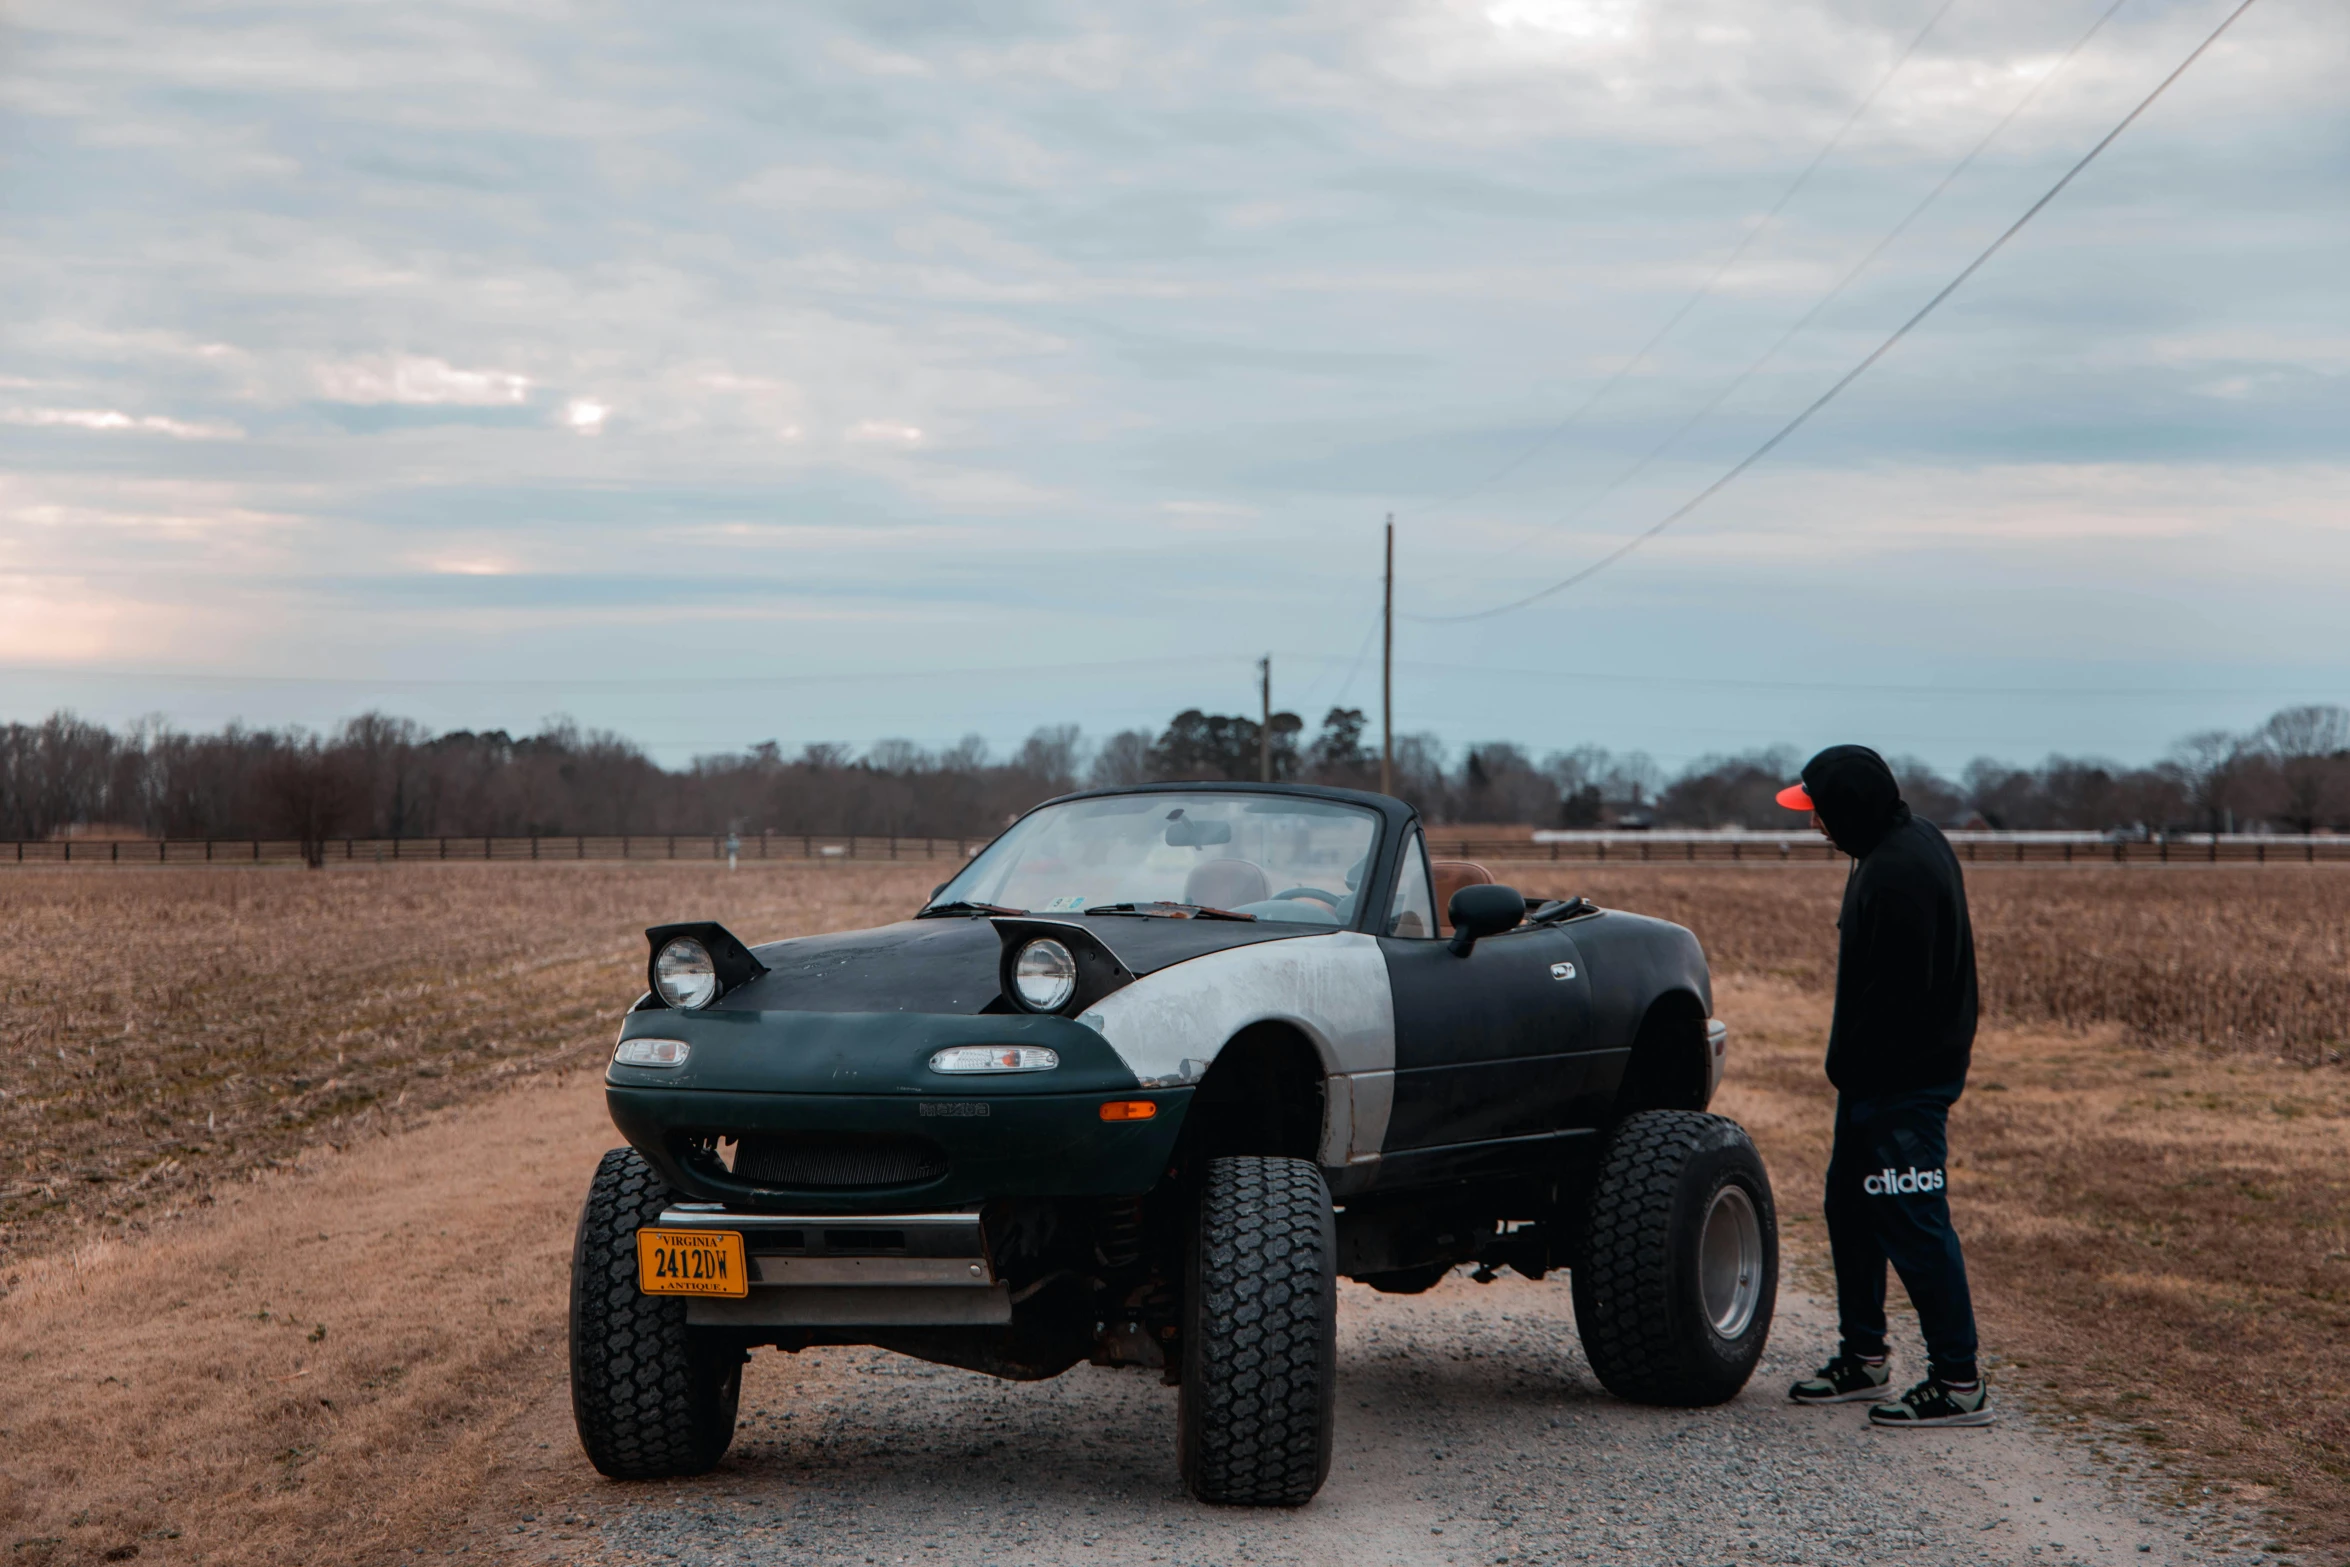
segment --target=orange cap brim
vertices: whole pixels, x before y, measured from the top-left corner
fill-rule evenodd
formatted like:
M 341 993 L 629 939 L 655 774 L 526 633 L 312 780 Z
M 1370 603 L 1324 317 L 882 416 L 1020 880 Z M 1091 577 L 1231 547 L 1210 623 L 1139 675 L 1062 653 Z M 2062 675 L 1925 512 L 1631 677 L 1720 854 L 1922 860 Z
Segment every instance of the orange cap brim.
M 1776 802 L 1787 809 L 1802 811 L 1811 811 L 1815 809 L 1814 803 L 1801 782 L 1789 786 L 1776 794 Z

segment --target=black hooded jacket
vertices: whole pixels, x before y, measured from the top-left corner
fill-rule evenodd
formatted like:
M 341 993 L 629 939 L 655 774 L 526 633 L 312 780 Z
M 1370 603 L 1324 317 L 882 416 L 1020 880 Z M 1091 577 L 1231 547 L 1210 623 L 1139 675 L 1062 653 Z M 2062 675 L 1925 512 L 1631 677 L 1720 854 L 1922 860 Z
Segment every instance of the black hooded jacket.
M 1803 768 L 1802 781 L 1834 843 L 1855 860 L 1842 903 L 1835 1003 L 1825 1073 L 1842 1093 L 1863 1097 L 1962 1083 L 1969 1066 L 1978 1008 L 1974 947 L 1960 865 L 1939 829 L 1912 815 L 1889 768 L 1875 751 L 1860 746 L 1836 746 L 1822 752 Z

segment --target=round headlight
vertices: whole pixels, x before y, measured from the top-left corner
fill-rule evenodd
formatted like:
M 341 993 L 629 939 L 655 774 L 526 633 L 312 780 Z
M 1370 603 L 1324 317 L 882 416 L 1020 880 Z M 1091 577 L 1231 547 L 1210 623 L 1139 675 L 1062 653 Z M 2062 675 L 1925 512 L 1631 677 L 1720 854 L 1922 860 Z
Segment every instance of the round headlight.
M 706 1006 L 718 996 L 719 984 L 712 958 L 703 943 L 691 937 L 679 937 L 668 942 L 660 949 L 654 964 L 655 987 L 661 998 L 670 1007 L 689 1010 Z
M 1027 1009 L 1037 1012 L 1055 1012 L 1067 1004 L 1075 992 L 1078 968 L 1069 949 L 1058 941 L 1047 938 L 1031 941 L 1018 952 L 1013 965 L 1012 983 L 1018 1000 Z

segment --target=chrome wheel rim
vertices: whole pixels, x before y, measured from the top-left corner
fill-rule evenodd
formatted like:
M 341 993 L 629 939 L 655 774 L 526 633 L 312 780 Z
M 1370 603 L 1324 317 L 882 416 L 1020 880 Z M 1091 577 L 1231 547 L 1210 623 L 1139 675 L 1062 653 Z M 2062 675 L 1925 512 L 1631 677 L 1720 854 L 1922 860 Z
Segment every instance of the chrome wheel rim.
M 1763 1254 L 1760 1220 L 1750 1195 L 1738 1184 L 1727 1184 L 1715 1195 L 1706 1215 L 1699 1239 L 1699 1284 L 1703 1308 L 1715 1332 L 1726 1340 L 1738 1338 L 1754 1320 L 1762 1292 Z

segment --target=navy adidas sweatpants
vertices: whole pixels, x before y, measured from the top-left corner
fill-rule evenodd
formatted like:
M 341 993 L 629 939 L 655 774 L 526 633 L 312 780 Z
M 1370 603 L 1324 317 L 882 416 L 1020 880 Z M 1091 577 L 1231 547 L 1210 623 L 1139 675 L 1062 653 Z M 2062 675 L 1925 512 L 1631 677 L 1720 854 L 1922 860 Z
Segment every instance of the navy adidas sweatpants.
M 1868 1357 L 1886 1354 L 1886 1268 L 1891 1263 L 1918 1313 L 1934 1378 L 1961 1383 L 1976 1378 L 1977 1334 L 1961 1248 L 1951 1221 L 1946 1192 L 1947 1114 L 1964 1084 L 1871 1097 L 1839 1096 L 1824 1212 L 1832 1248 L 1844 1353 Z

